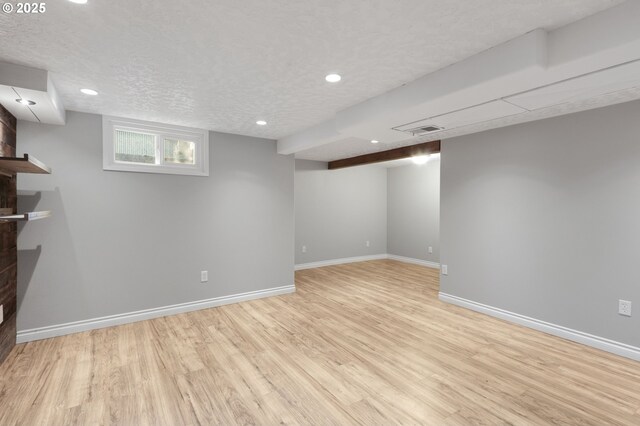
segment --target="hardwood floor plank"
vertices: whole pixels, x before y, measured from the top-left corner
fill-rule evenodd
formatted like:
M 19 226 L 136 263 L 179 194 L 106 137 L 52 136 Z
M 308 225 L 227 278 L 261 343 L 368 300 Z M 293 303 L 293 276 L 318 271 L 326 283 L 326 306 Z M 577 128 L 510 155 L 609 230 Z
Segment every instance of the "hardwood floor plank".
M 415 424 L 441 425 L 498 424 L 533 425 L 546 424 L 640 425 L 640 363 L 438 301 L 438 270 L 387 260 L 381 260 L 296 271 L 296 293 L 18 345 L 0 368 L 0 425 L 60 424 L 151 425 L 253 424 L 368 425 Z

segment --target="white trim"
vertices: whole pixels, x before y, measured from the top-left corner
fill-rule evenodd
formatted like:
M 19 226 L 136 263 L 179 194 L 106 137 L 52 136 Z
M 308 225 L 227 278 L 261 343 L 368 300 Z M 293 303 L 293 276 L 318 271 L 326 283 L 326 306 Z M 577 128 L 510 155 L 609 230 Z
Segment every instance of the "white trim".
M 583 332 L 547 322 L 483 304 L 448 294 L 440 292 L 438 297 L 441 301 L 459 306 L 530 328 L 563 338 L 621 356 L 635 360 L 640 361 L 640 348 Z
M 356 256 L 358 257 L 341 258 L 294 265 L 296 271 L 321 267 L 360 262 L 373 260 L 388 259 L 394 260 L 406 263 L 411 263 L 431 268 L 440 269 L 440 264 L 435 262 L 412 258 L 388 254 L 378 254 L 378 255 Z
M 406 257 L 394 255 L 392 254 L 388 254 L 388 259 L 399 261 L 401 262 L 415 264 L 431 268 L 440 269 L 440 263 L 425 260 Z
M 109 116 L 103 116 L 103 170 L 182 175 L 199 176 L 209 176 L 209 130 L 199 129 L 131 119 Z M 117 128 L 155 135 L 156 141 L 156 164 L 151 164 L 120 162 L 116 161 L 114 155 L 114 132 Z M 163 158 L 165 138 L 184 139 L 191 141 L 195 144 L 195 165 L 166 163 Z
M 290 285 L 231 295 L 155 308 L 108 316 L 73 322 L 19 331 L 17 335 L 17 343 L 21 343 L 70 334 L 108 327 L 182 313 L 215 307 L 245 301 L 291 293 L 295 292 L 295 285 Z
M 377 255 L 360 256 L 354 257 L 334 259 L 322 261 L 313 262 L 295 265 L 295 271 L 301 270 L 342 264 L 384 259 L 388 258 L 388 254 L 379 254 Z

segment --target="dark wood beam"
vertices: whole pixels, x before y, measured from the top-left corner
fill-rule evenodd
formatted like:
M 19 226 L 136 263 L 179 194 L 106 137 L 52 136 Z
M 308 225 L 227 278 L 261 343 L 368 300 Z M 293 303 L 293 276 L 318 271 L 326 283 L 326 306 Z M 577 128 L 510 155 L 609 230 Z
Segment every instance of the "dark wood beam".
M 343 159 L 332 161 L 328 163 L 328 169 L 336 169 L 395 160 L 416 156 L 432 154 L 440 152 L 440 142 L 439 140 L 389 150 Z

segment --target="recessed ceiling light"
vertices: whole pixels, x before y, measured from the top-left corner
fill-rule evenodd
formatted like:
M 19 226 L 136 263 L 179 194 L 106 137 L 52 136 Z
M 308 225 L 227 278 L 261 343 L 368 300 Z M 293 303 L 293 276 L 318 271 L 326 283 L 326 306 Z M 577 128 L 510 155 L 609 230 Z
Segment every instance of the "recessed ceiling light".
M 341 80 L 341 76 L 338 74 L 328 74 L 325 78 L 326 81 L 331 83 L 335 83 L 340 81 Z
M 25 106 L 31 106 L 36 104 L 36 102 L 27 99 L 19 98 L 15 100 L 15 101 Z
M 256 121 L 256 124 L 262 126 L 263 126 L 267 124 L 267 122 L 263 120 L 260 120 Z
M 377 140 L 372 140 L 370 141 L 372 144 L 376 144 L 380 142 Z
M 87 2 L 87 0 L 69 0 L 70 2 L 78 4 L 86 4 Z
M 429 159 L 429 155 L 422 155 L 420 156 L 414 156 L 411 158 L 413 163 L 417 165 L 422 165 L 427 163 Z
M 81 89 L 81 92 L 84 94 L 93 96 L 98 95 L 98 92 L 92 89 Z

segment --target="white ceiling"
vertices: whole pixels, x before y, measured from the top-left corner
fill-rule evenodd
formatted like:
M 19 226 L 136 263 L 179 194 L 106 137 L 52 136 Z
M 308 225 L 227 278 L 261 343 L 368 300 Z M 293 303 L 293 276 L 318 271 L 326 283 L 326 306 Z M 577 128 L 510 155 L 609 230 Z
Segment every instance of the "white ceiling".
M 401 141 L 385 144 L 372 145 L 369 140 L 350 137 L 296 153 L 296 158 L 317 161 L 330 161 L 417 144 L 418 143 L 451 138 L 516 124 L 548 118 L 640 99 L 640 87 L 635 87 L 606 94 L 583 100 L 556 105 L 523 114 L 519 114 L 444 131 L 438 132 L 428 136 L 411 138 Z
M 261 137 L 280 138 L 322 122 L 341 110 L 537 28 L 553 29 L 623 2 L 619 0 L 330 0 L 304 1 L 270 0 L 193 0 L 189 1 L 145 0 L 90 0 L 85 6 L 59 0 L 47 3 L 47 12 L 41 15 L 0 14 L 0 60 L 49 70 L 67 109 L 177 124 Z M 324 75 L 330 72 L 343 74 L 343 81 L 334 85 L 324 82 Z M 85 87 L 98 89 L 100 96 L 90 98 L 78 91 Z M 268 127 L 255 126 L 256 119 L 268 120 Z
M 628 1 L 615 7 L 551 31 L 536 30 L 417 79 L 402 86 L 340 111 L 331 119 L 278 141 L 278 153 L 295 153 L 296 158 L 324 161 L 329 161 L 437 139 L 445 139 L 495 128 L 640 99 L 640 27 L 637 20 L 640 15 L 640 1 Z M 445 130 L 413 137 L 407 130 L 425 125 L 442 126 Z M 380 144 L 370 144 L 369 139 L 378 139 Z

